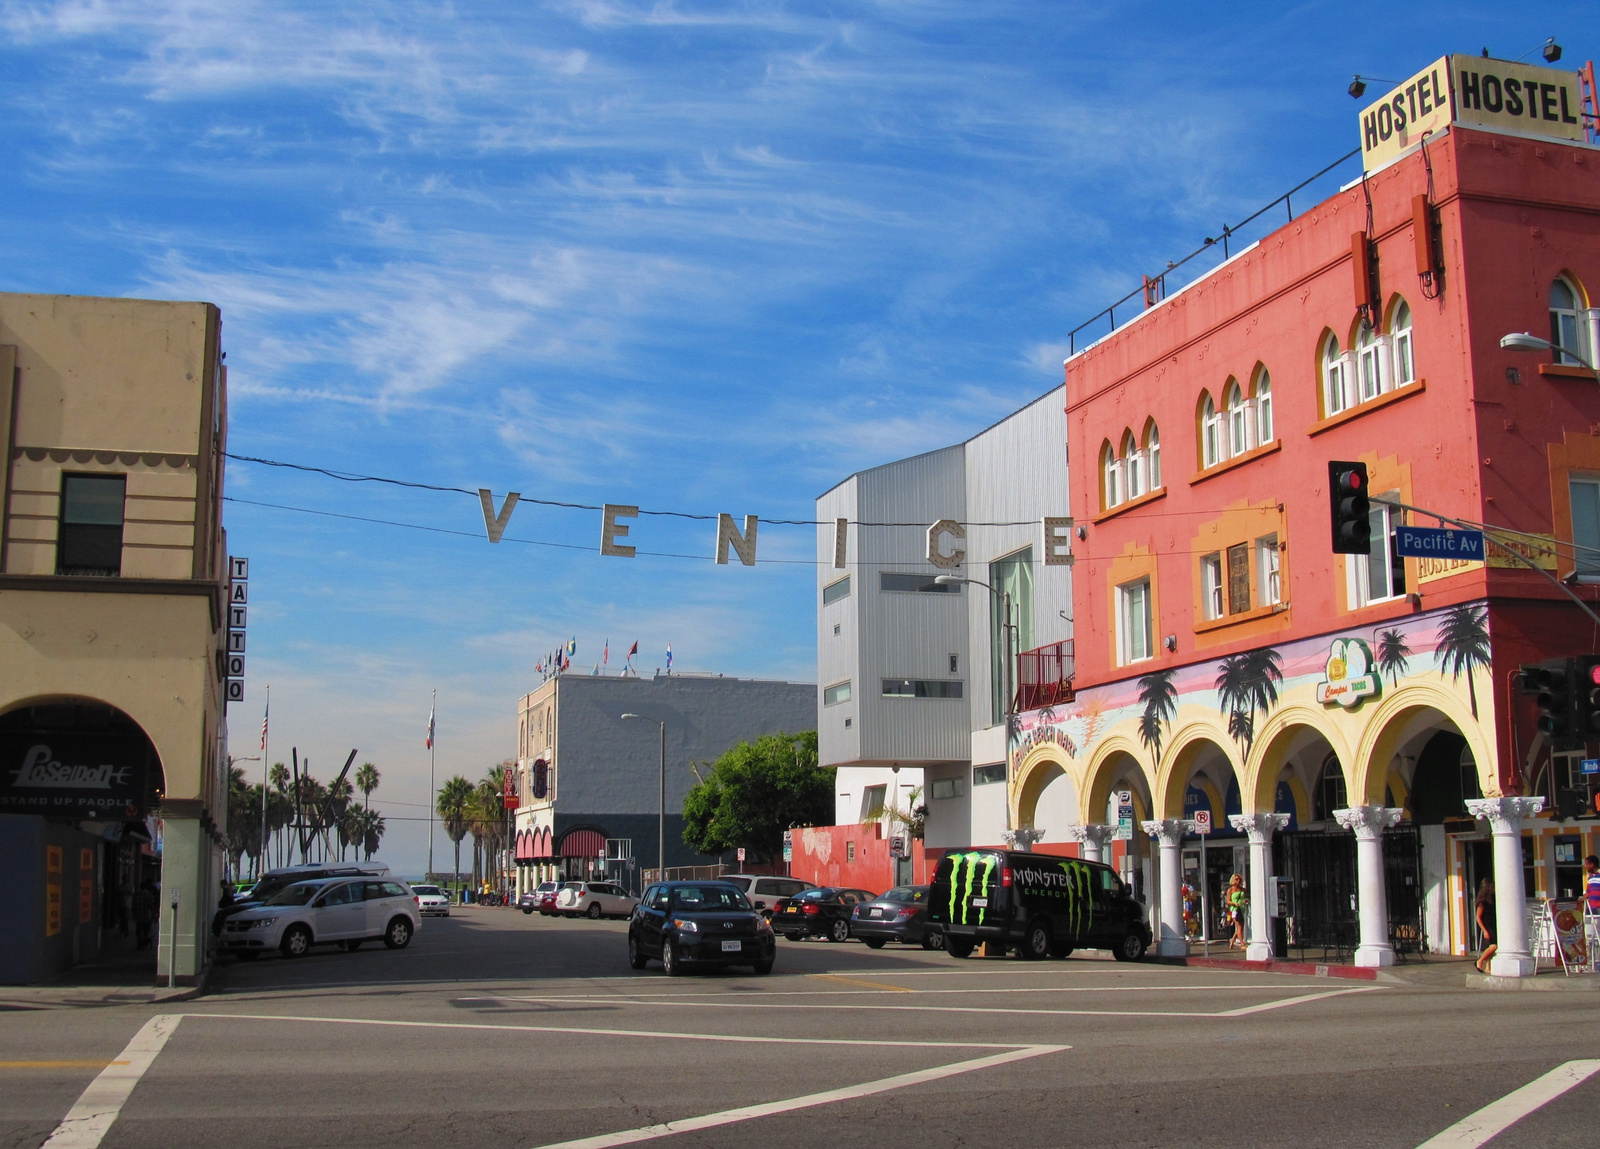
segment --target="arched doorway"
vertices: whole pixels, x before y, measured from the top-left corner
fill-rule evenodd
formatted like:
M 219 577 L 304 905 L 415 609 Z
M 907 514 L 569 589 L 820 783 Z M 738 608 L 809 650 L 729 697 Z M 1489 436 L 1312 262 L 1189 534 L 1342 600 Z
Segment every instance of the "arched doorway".
M 1031 748 L 1019 764 L 1018 773 L 1015 827 L 1032 828 L 1042 833 L 1039 844 L 1063 845 L 1072 842 L 1069 831 L 1079 820 L 1078 788 L 1061 751 L 1050 743 L 1043 743 Z

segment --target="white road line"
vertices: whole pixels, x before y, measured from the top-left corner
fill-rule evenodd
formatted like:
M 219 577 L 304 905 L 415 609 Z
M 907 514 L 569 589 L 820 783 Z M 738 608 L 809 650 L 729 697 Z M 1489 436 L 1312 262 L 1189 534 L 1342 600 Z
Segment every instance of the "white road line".
M 591 1036 L 664 1038 L 668 1039 L 767 1044 L 874 1046 L 901 1048 L 939 1048 L 1015 1049 L 1019 1042 L 904 1041 L 851 1038 L 839 1039 L 733 1035 L 679 1032 L 527 1025 L 502 1025 L 479 1023 L 456 1023 L 287 1015 L 263 1015 L 236 1013 L 189 1013 L 182 1016 L 198 1019 L 221 1019 L 275 1021 L 489 1031 L 552 1033 Z
M 1377 986 L 1357 987 L 1313 993 L 1245 1007 L 1219 1012 L 1213 1015 L 1217 1017 L 1240 1017 L 1328 998 L 1346 995 L 1373 992 L 1382 988 Z
M 1482 1108 L 1424 1142 L 1418 1149 L 1473 1149 L 1484 1144 L 1524 1117 L 1586 1080 L 1600 1070 L 1600 1060 L 1574 1060 L 1563 1064 L 1531 1082 Z
M 607 1149 L 687 1132 L 697 1131 L 845 1100 L 856 1099 L 1069 1049 L 1063 1045 L 1031 1045 L 1011 1051 L 781 1101 L 762 1103 L 676 1121 L 546 1145 L 539 1149 Z
M 96 1149 L 117 1118 L 136 1085 L 153 1062 L 177 1027 L 182 1015 L 161 1014 L 151 1017 L 133 1037 L 116 1060 L 97 1075 L 44 1144 L 45 1149 Z
M 647 994 L 600 994 L 540 995 L 536 997 L 509 997 L 505 995 L 478 995 L 458 997 L 455 1001 L 535 1000 L 539 1001 L 568 1000 L 582 1002 L 630 1000 L 690 1000 L 704 998 L 875 996 L 896 990 L 879 989 L 829 990 L 812 989 L 808 990 L 740 990 Z M 1036 986 L 983 988 L 943 988 L 913 991 L 920 996 L 997 994 L 1090 993 L 1096 994 L 1184 992 L 1212 993 L 1216 992 L 1237 993 L 1263 990 L 1302 989 L 1303 983 L 1289 984 L 1247 985 L 1040 987 Z
M 1370 992 L 1366 987 L 1298 996 L 1229 1011 L 1187 1011 L 1025 1008 L 899 1004 L 858 1004 L 697 1001 L 683 1002 L 645 998 L 611 997 L 580 999 L 567 996 L 508 996 L 499 1000 L 547 1004 L 569 1002 L 706 1009 L 738 1009 L 772 1011 L 824 1011 L 845 1012 L 858 1011 L 985 1014 L 1003 1015 L 1210 1018 L 1242 1016 L 1344 994 Z

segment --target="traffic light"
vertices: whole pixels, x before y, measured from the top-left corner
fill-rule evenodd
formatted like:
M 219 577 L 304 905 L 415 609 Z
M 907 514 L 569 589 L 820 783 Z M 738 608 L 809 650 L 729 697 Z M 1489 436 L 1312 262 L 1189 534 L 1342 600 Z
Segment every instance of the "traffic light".
M 1357 462 L 1330 461 L 1328 465 L 1333 552 L 1337 554 L 1366 554 L 1370 551 L 1371 529 L 1369 517 L 1368 472 L 1365 464 Z
M 1574 720 L 1578 703 L 1575 659 L 1560 659 L 1540 663 L 1533 679 L 1539 690 L 1536 701 L 1540 714 L 1536 726 L 1545 736 L 1554 750 L 1571 750 L 1581 745 L 1582 737 L 1575 728 Z
M 1580 739 L 1586 742 L 1600 739 L 1600 656 L 1580 656 L 1575 660 L 1576 668 L 1577 712 L 1575 716 L 1576 733 Z

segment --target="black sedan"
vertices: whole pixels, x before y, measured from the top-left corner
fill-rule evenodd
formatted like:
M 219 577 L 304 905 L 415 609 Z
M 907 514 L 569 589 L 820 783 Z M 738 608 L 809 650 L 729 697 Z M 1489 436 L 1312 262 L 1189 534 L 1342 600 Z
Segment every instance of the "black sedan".
M 772 927 L 791 941 L 798 941 L 807 936 L 820 936 L 835 942 L 844 942 L 851 937 L 851 915 L 859 904 L 872 901 L 876 896 L 867 890 L 844 888 L 822 887 L 803 891 L 780 905 L 773 913 Z
M 628 955 L 633 969 L 643 969 L 651 958 L 659 959 L 668 976 L 679 976 L 693 967 L 750 965 L 758 975 L 772 972 L 776 950 L 773 929 L 735 886 L 713 881 L 672 881 L 649 886 L 631 916 L 628 932 Z
M 855 906 L 850 925 L 852 934 L 871 948 L 877 949 L 891 941 L 906 944 L 919 944 L 926 949 L 942 949 L 943 933 L 937 925 L 930 925 L 927 912 L 928 885 L 897 886 L 880 897 Z

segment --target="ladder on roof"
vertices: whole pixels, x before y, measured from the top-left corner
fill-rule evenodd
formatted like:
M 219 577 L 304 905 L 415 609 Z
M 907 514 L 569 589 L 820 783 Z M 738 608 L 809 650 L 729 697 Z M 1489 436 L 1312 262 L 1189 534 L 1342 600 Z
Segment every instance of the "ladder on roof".
M 1594 63 L 1591 59 L 1578 72 L 1580 84 L 1580 113 L 1587 142 L 1593 144 L 1600 140 L 1600 98 L 1597 98 Z

